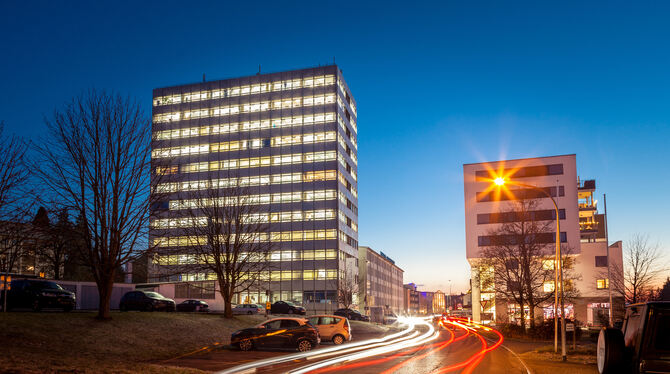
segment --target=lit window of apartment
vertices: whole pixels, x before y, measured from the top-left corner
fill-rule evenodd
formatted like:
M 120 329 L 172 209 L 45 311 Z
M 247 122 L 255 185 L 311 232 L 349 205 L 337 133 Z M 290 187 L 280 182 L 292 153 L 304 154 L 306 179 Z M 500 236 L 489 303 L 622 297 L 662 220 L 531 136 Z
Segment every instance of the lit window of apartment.
M 609 283 L 608 279 L 597 279 L 596 282 L 596 288 L 599 289 L 605 289 L 609 288 Z

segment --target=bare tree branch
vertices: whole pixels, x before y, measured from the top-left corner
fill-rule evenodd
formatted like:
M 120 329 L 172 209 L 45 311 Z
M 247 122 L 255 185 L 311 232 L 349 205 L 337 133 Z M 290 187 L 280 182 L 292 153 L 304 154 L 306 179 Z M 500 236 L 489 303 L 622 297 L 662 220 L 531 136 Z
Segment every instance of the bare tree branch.
M 252 289 L 257 290 L 269 279 L 270 252 L 276 240 L 269 231 L 270 213 L 261 210 L 259 202 L 255 200 L 250 188 L 243 183 L 243 179 L 228 171 L 222 171 L 215 174 L 210 174 L 206 190 L 188 193 L 182 193 L 176 209 L 181 211 L 178 225 L 180 236 L 176 238 L 176 245 L 183 248 L 179 253 L 189 252 L 192 257 L 191 265 L 178 267 L 177 271 L 202 271 L 215 275 L 224 304 L 224 316 L 232 318 L 232 301 L 235 296 Z
M 648 235 L 636 234 L 626 243 L 624 243 L 623 254 L 623 270 L 615 263 L 611 263 L 611 279 L 609 281 L 611 287 L 624 296 L 627 303 L 636 303 L 649 300 L 651 296 L 651 292 L 656 283 L 660 283 L 664 274 L 666 274 L 669 268 L 664 255 L 659 245 L 650 243 Z
M 151 124 L 135 100 L 104 92 L 91 91 L 74 99 L 46 120 L 50 136 L 35 146 L 39 156 L 33 166 L 41 182 L 65 208 L 74 211 L 81 219 L 85 228 L 83 258 L 91 270 L 98 287 L 100 299 L 98 318 L 109 319 L 110 299 L 115 273 L 124 264 L 147 251 L 147 224 L 151 199 L 151 162 L 150 158 L 151 136 Z
M 525 315 L 524 306 L 528 306 L 531 327 L 535 325 L 535 309 L 554 297 L 555 287 L 548 291 L 544 289 L 545 282 L 554 282 L 554 240 L 544 240 L 548 237 L 553 239 L 553 222 L 549 220 L 541 220 L 537 218 L 539 201 L 534 199 L 512 201 L 506 210 L 498 213 L 500 226 L 487 233 L 492 242 L 490 246 L 484 246 L 482 264 L 486 271 L 480 275 L 483 290 L 488 289 L 496 293 L 498 298 L 506 299 L 520 305 L 520 318 L 522 325 L 525 325 Z M 576 292 L 575 287 L 569 287 L 575 276 L 570 270 L 574 265 L 574 260 L 569 256 L 570 248 L 562 248 L 562 258 L 566 298 Z

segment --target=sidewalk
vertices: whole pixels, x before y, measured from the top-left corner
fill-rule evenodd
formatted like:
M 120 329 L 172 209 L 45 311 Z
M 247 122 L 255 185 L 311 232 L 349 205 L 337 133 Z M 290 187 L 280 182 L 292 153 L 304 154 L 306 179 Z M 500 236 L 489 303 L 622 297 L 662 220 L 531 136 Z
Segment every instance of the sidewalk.
M 507 339 L 504 344 L 509 348 L 519 355 L 534 374 L 551 374 L 555 373 L 578 374 L 597 374 L 595 351 L 595 344 L 591 343 L 584 343 L 577 346 L 575 351 L 568 349 L 567 361 L 563 363 L 560 352 L 557 354 L 553 352 L 553 343 L 545 341 L 535 341 L 515 339 Z

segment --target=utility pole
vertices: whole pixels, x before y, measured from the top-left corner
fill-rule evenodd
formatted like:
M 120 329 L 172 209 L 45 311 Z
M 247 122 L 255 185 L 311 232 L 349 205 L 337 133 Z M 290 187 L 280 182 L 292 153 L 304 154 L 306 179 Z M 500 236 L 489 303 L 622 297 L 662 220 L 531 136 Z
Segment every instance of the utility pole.
M 611 285 L 609 283 L 611 278 L 610 257 L 609 243 L 608 232 L 608 226 L 607 222 L 608 220 L 606 200 L 606 194 L 603 195 L 604 209 L 604 213 L 605 217 L 604 217 L 606 245 L 607 253 L 607 279 L 606 284 L 608 288 L 609 300 L 609 327 L 613 327 L 613 306 Z
M 561 345 L 562 361 L 567 361 L 566 346 L 566 327 L 564 297 L 563 267 L 562 256 L 560 250 L 560 226 L 558 223 L 560 220 L 557 215 L 557 244 L 559 261 L 560 277 L 560 288 L 561 310 Z M 560 194 L 560 190 L 559 179 L 557 179 L 556 192 L 556 197 L 558 198 Z M 557 214 L 559 213 L 557 210 Z

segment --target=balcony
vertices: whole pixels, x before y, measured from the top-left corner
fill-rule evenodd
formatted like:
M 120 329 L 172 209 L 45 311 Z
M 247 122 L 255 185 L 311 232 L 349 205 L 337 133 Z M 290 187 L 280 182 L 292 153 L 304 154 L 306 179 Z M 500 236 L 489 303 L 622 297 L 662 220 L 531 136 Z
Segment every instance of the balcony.
M 592 179 L 590 180 L 584 180 L 582 181 L 578 180 L 578 190 L 581 191 L 595 191 L 596 187 L 596 181 Z
M 595 211 L 597 209 L 596 206 L 596 205 L 588 203 L 578 203 L 578 207 L 580 211 L 587 211 L 591 210 Z

